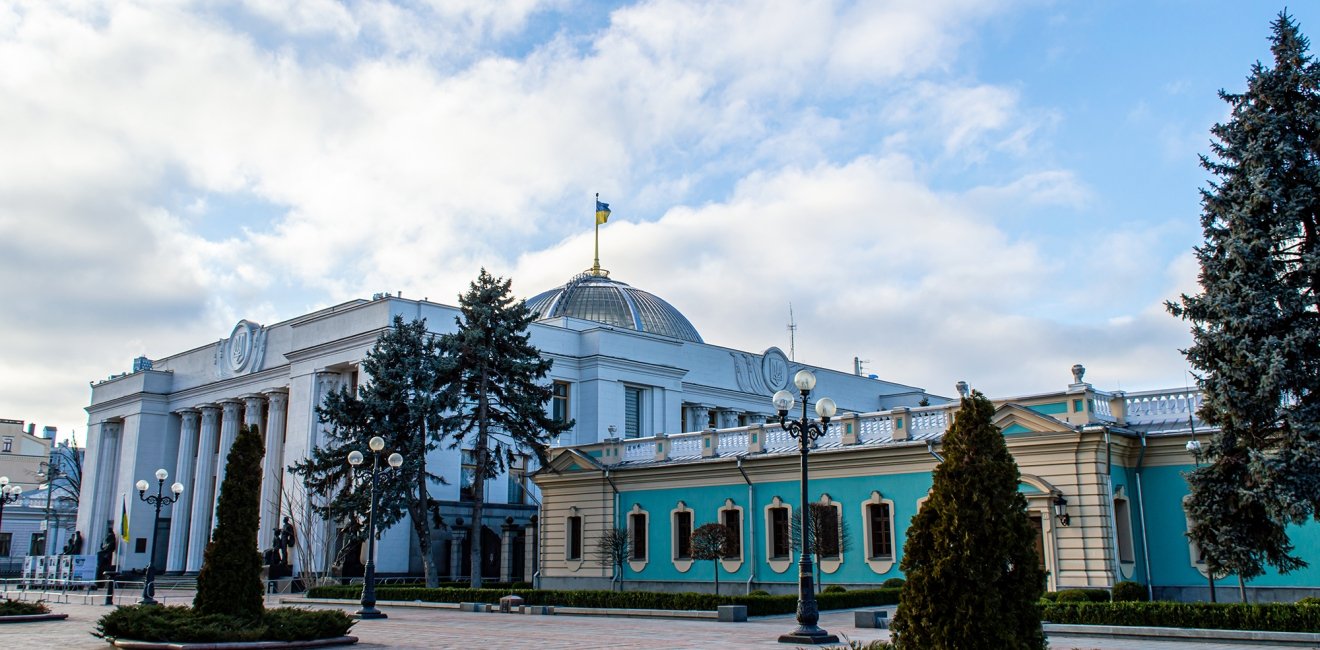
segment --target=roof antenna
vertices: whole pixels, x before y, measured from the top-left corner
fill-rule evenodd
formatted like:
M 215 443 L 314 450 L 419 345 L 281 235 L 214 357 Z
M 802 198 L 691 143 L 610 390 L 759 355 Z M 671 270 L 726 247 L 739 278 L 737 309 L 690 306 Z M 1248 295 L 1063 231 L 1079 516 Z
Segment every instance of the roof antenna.
M 792 306 L 790 301 L 789 306 L 790 317 L 787 329 L 790 335 L 790 360 L 795 361 L 795 333 L 797 326 L 794 318 Z

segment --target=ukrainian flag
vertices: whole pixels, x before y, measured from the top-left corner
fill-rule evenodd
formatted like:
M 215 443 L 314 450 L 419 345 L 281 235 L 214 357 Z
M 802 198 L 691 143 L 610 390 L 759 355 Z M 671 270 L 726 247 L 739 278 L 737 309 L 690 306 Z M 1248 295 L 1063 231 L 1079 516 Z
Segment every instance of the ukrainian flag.
M 128 542 L 130 538 L 129 535 L 129 521 L 126 503 L 126 498 L 121 501 L 121 519 L 120 536 L 124 542 Z
M 597 225 L 606 223 L 611 212 L 607 203 L 600 202 L 599 200 L 596 200 L 596 221 Z

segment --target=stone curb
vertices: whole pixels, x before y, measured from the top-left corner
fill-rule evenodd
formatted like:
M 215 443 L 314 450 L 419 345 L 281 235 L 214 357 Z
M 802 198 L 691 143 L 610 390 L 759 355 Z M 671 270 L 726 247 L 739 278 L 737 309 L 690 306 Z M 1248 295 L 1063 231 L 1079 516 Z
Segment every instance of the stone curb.
M 128 640 L 114 640 L 113 646 L 133 650 L 252 650 L 267 649 L 309 648 L 356 644 L 359 638 L 353 636 L 342 636 L 333 638 L 304 641 L 291 641 L 287 642 L 277 641 L 197 643 L 151 642 Z
M 58 620 L 63 620 L 68 618 L 68 614 L 52 613 L 46 614 L 15 615 L 7 616 L 0 616 L 0 624 L 35 622 Z
M 1215 642 L 1247 642 L 1308 647 L 1320 647 L 1320 633 L 1262 631 L 1252 630 L 1221 630 L 1217 629 L 1090 625 L 1044 623 L 1043 628 L 1047 635 L 1098 637 L 1125 639 L 1169 640 Z
M 623 609 L 553 606 L 553 614 L 593 616 L 679 619 L 718 620 L 718 611 L 688 610 Z M 461 610 L 462 603 L 441 603 L 418 601 L 378 601 L 376 606 L 446 609 Z M 357 605 L 361 601 L 348 599 L 326 599 L 298 597 L 280 598 L 280 604 L 320 604 Z

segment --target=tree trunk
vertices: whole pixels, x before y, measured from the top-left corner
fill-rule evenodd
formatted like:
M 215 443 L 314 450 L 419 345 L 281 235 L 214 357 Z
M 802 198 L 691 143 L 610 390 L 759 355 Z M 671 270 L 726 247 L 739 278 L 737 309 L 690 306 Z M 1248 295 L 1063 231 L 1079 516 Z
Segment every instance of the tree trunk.
M 719 560 L 717 559 L 713 561 L 715 577 L 714 578 L 715 595 L 719 596 Z
M 484 515 L 484 488 L 486 465 L 486 453 L 488 430 L 487 420 L 488 416 L 487 380 L 484 369 L 479 394 L 478 406 L 479 412 L 478 433 L 473 452 L 474 461 L 476 468 L 472 486 L 473 496 L 470 562 L 471 570 L 470 587 L 474 589 L 482 588 L 481 562 L 482 556 L 482 519 Z
M 418 547 L 421 554 L 425 583 L 428 588 L 437 588 L 439 584 L 438 576 L 431 551 L 432 547 L 432 541 L 428 513 L 425 506 L 426 500 L 424 496 L 420 499 L 412 499 L 408 509 L 418 541 Z M 425 471 L 419 480 L 424 495 L 425 493 Z
M 1239 573 L 1238 580 L 1239 584 L 1240 600 L 1244 604 L 1248 602 L 1245 590 L 1245 581 Z
M 1211 603 L 1217 602 L 1216 598 L 1215 579 L 1213 570 L 1208 570 L 1209 590 L 1209 599 Z

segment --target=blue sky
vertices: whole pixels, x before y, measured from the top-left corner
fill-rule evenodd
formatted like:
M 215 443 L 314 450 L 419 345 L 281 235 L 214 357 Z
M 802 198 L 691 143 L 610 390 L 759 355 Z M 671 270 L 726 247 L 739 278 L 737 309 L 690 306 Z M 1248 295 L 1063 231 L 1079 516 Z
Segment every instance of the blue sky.
M 618 278 L 662 296 L 683 311 L 710 343 L 754 351 L 787 346 L 787 304 L 795 306 L 799 360 L 847 371 L 859 355 L 872 373 L 947 394 L 958 379 L 998 396 L 1059 389 L 1079 361 L 1100 388 L 1138 390 L 1185 383 L 1186 326 L 1165 314 L 1161 303 L 1195 287 L 1199 199 L 1209 126 L 1227 116 L 1217 90 L 1240 91 L 1254 61 L 1268 59 L 1269 23 L 1283 6 L 1258 2 L 695 2 L 680 0 L 604 4 L 561 0 L 419 2 L 113 2 L 0 2 L 0 271 L 9 281 L 0 284 L 0 415 L 82 432 L 89 381 L 127 370 L 134 356 L 162 357 L 224 337 L 240 317 L 270 324 L 337 302 L 387 291 L 451 303 L 482 266 L 511 278 L 525 297 L 561 283 L 591 264 L 593 193 L 615 209 L 601 233 L 602 263 Z M 1291 7 L 1305 34 L 1320 26 L 1320 9 Z

